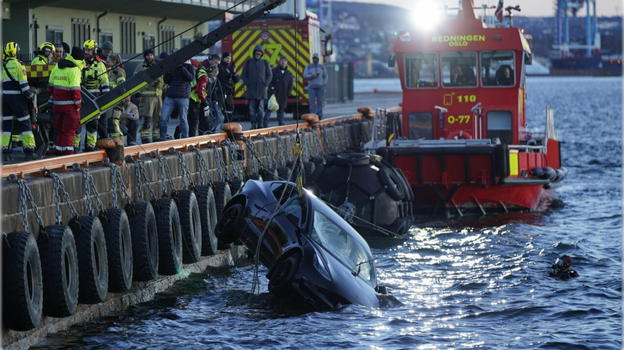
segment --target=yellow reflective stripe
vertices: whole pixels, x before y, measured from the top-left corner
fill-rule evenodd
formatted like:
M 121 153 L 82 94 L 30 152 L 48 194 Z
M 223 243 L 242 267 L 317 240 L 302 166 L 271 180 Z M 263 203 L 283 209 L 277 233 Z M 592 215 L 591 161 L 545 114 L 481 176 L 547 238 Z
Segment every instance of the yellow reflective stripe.
M 518 154 L 518 150 L 509 150 L 509 161 L 510 175 L 513 176 L 517 176 L 519 175 Z
M 81 124 L 85 123 L 102 112 L 105 111 L 125 98 L 131 95 L 135 92 L 148 85 L 148 82 L 143 82 L 138 85 L 122 94 L 121 95 L 105 105 L 99 109 L 97 109 L 88 115 L 80 119 Z

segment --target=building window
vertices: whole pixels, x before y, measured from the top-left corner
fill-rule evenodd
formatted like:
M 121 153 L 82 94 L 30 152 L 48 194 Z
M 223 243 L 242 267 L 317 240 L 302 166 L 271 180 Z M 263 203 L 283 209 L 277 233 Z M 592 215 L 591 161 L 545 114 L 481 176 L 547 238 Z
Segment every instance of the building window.
M 63 42 L 63 31 L 59 29 L 48 28 L 47 30 L 46 28 L 46 41 L 49 42 L 54 43 L 54 44 Z
M 153 49 L 155 45 L 155 39 L 154 35 L 149 34 L 145 34 L 143 37 L 143 51 L 144 51 L 148 49 Z
M 120 17 L 121 35 L 121 54 L 136 54 L 136 27 L 135 18 L 122 16 Z
M 192 39 L 190 38 L 181 38 L 181 47 L 184 47 L 188 45 L 192 42 Z
M 108 32 L 104 32 L 106 33 L 100 33 L 100 35 L 98 44 L 100 47 L 106 42 L 110 42 L 112 45 L 113 41 L 113 34 Z
M 160 47 L 160 53 L 165 52 L 170 54 L 174 51 L 175 45 L 174 38 L 175 34 L 175 30 L 173 26 L 162 26 L 160 30 L 160 43 L 163 43 Z
M 88 19 L 72 18 L 72 45 L 74 46 L 83 47 L 84 42 L 90 39 L 90 24 Z

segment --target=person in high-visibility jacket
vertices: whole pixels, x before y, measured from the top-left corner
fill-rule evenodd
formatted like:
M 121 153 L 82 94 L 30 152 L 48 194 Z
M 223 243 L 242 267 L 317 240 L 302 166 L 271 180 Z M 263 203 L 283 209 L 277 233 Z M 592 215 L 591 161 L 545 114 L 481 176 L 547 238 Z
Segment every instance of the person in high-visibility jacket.
M 49 42 L 43 42 L 39 47 L 39 54 L 32 60 L 31 65 L 47 65 L 53 63 L 52 59 L 55 51 L 55 45 Z
M 206 84 L 208 80 L 208 75 L 205 67 L 210 64 L 209 60 L 205 60 L 201 64 L 196 72 L 195 80 L 191 81 L 191 91 L 190 96 L 188 117 L 189 127 L 189 137 L 198 136 L 199 125 L 201 125 L 204 118 L 204 108 L 206 105 Z
M 99 96 L 110 91 L 109 81 L 106 66 L 96 54 L 97 45 L 94 40 L 88 40 L 83 43 L 84 55 L 84 66 L 82 69 L 82 86 L 91 94 L 95 97 Z M 98 136 L 101 138 L 108 138 L 108 122 L 105 114 L 97 118 L 90 120 L 86 125 L 86 139 L 84 151 L 88 152 L 94 150 L 97 142 Z M 79 147 L 81 137 L 77 137 L 73 145 Z
M 22 146 L 27 158 L 32 156 L 35 146 L 35 141 L 32 129 L 31 118 L 29 110 L 29 103 L 31 103 L 34 97 L 27 80 L 25 68 L 17 59 L 19 52 L 19 47 L 17 43 L 13 42 L 8 42 L 5 46 L 0 77 L 2 78 L 2 147 L 3 153 L 11 153 L 11 134 L 21 135 Z
M 46 65 L 57 64 L 54 60 L 54 56 L 56 52 L 56 48 L 55 45 L 49 42 L 44 42 L 39 47 L 39 54 L 31 61 L 31 65 Z M 48 90 L 48 77 L 43 78 L 39 78 L 32 82 L 31 86 L 33 91 L 36 95 L 35 103 L 43 102 L 49 99 L 47 92 Z M 49 142 L 51 146 L 53 146 L 54 136 L 54 132 L 53 127 L 51 127 L 52 112 L 50 109 L 49 114 L 40 114 L 38 118 L 40 128 L 47 129 L 50 138 Z
M 150 84 L 141 90 L 142 99 L 141 97 L 140 113 L 143 124 L 141 135 L 142 143 L 147 143 L 159 140 L 159 118 L 162 105 L 162 95 L 164 84 L 163 75 L 157 78 Z M 139 71 L 146 70 L 156 63 L 155 56 L 153 50 L 149 49 L 144 52 L 144 63 L 141 68 L 136 69 Z
M 108 76 L 110 84 L 110 89 L 114 88 L 118 85 L 126 81 L 126 73 L 124 69 L 122 64 L 123 64 L 121 56 L 118 54 L 111 54 L 109 57 L 110 67 L 108 72 Z M 114 113 L 113 110 L 108 110 L 110 111 L 105 112 L 107 121 L 109 122 L 108 130 L 111 137 L 119 137 L 123 136 L 120 131 L 120 126 L 121 118 L 119 113 Z
M 54 150 L 58 154 L 71 154 L 75 152 L 74 147 L 74 139 L 80 124 L 81 90 L 81 75 L 80 62 L 84 57 L 83 50 L 79 47 L 74 47 L 70 56 L 69 54 L 54 67 L 50 75 L 48 88 L 53 111 L 53 124 L 56 132 Z

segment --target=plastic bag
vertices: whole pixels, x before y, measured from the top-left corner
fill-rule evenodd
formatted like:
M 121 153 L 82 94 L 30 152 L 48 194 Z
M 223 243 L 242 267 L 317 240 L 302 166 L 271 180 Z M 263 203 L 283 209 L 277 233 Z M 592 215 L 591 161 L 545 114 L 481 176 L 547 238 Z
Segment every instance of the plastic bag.
M 279 105 L 276 98 L 274 94 L 268 99 L 267 109 L 272 112 L 276 112 L 279 108 Z

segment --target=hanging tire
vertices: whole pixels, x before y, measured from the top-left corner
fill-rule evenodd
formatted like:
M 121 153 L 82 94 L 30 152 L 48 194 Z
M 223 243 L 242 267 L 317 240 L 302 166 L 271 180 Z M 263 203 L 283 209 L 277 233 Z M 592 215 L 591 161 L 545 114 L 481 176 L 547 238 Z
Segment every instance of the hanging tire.
M 269 169 L 262 169 L 260 170 L 260 174 L 264 180 L 265 181 L 272 181 L 277 180 L 279 175 L 278 176 L 277 170 L 273 169 L 275 168 L 271 168 Z
M 133 272 L 133 252 L 131 231 L 128 217 L 125 209 L 115 208 L 107 209 L 101 220 L 103 226 L 106 239 L 109 282 L 109 290 L 113 292 L 124 292 L 129 290 L 132 286 Z
M 39 238 L 39 251 L 41 256 L 41 260 L 43 283 L 43 310 L 44 314 L 55 317 L 64 317 L 69 316 L 75 313 L 79 297 L 79 265 L 76 246 L 73 233 L 69 226 L 61 225 L 53 225 L 46 227 L 47 237 L 43 236 Z
M 202 244 L 202 231 L 200 210 L 197 199 L 194 192 L 189 190 L 182 190 L 177 193 L 176 200 L 180 221 L 183 249 L 183 263 L 192 263 L 196 262 L 201 258 Z
M 218 221 L 222 216 L 222 212 L 225 207 L 227 203 L 232 197 L 230 186 L 225 182 L 215 182 L 214 185 L 214 191 L 217 214 Z
M 4 323 L 7 327 L 15 330 L 24 331 L 38 327 L 41 323 L 43 310 L 43 288 L 42 269 L 38 247 L 34 238 L 29 232 L 16 232 L 7 234 L 3 243 L 3 268 L 2 272 L 3 290 L 3 317 Z
M 242 187 L 244 183 L 241 179 L 236 178 L 229 182 L 230 186 L 230 190 L 232 194 L 234 194 L 238 192 Z
M 201 220 L 202 251 L 202 255 L 214 255 L 218 250 L 218 240 L 215 232 L 215 228 L 218 220 L 214 193 L 211 187 L 206 185 L 195 186 L 195 192 L 198 202 Z
M 133 205 L 126 208 L 129 220 L 132 239 L 133 261 L 133 274 L 135 279 L 139 281 L 147 281 L 155 279 L 158 274 L 159 256 L 158 233 L 154 210 L 150 202 L 142 200 L 137 200 Z
M 157 201 L 157 219 L 156 221 L 157 225 L 159 249 L 159 273 L 166 275 L 172 275 L 178 273 L 181 267 L 182 261 L 182 241 L 180 219 L 177 207 L 175 201 L 169 198 L 162 198 Z
M 290 178 L 291 169 L 285 166 L 281 166 L 283 167 L 279 167 L 277 171 L 279 180 L 288 181 L 293 181 Z
M 232 197 L 229 185 L 224 182 L 216 182 L 214 185 L 215 200 L 217 213 L 217 221 L 219 222 L 222 218 L 223 210 Z M 229 249 L 229 243 L 225 243 L 218 239 L 218 250 Z
M 245 210 L 245 206 L 246 200 L 244 195 L 237 195 L 228 204 L 224 211 L 222 219 L 219 222 L 216 229 L 217 236 L 221 244 L 230 244 L 237 240 L 240 236 L 241 231 L 245 226 L 243 221 Z
M 70 225 L 75 236 L 78 260 L 79 274 L 79 303 L 93 304 L 105 301 L 108 290 L 108 266 L 106 240 L 103 227 L 98 217 L 92 216 L 82 216 L 77 220 L 72 222 Z
M 291 248 L 282 254 L 268 271 L 267 276 L 269 280 L 269 291 L 279 294 L 289 289 L 286 288 L 293 282 L 293 278 L 299 268 L 303 255 L 301 249 L 297 248 Z

